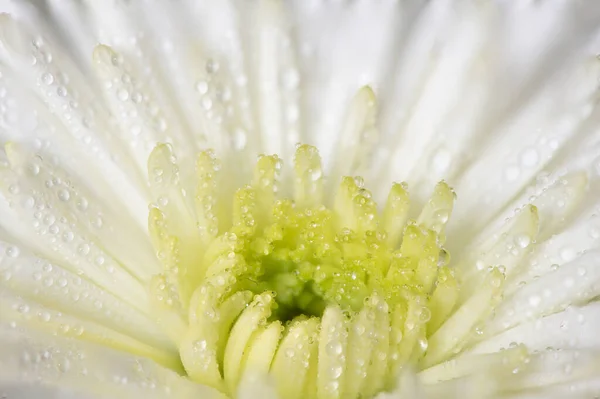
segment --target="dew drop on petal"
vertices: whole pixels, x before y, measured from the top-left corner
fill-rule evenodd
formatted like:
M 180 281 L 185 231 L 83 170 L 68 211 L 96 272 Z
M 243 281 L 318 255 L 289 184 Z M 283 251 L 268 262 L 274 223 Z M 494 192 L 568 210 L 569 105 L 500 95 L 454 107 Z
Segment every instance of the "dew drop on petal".
M 70 198 L 70 194 L 69 190 L 65 189 L 62 189 L 58 191 L 58 197 L 60 200 L 65 202 L 69 200 Z
M 44 73 L 41 78 L 43 83 L 44 83 L 47 85 L 51 85 L 54 81 L 54 76 L 50 73 Z
M 126 89 L 122 88 L 123 89 L 119 89 L 117 93 L 117 96 L 120 101 L 125 101 L 129 99 L 129 93 Z
M 6 252 L 5 250 L 7 256 L 12 257 L 14 258 L 19 256 L 20 252 L 19 248 L 12 246 L 10 246 L 6 248 Z
M 533 167 L 537 165 L 539 161 L 539 155 L 538 151 L 534 148 L 529 148 L 522 152 L 520 159 L 521 160 L 521 164 L 525 167 Z
M 531 239 L 528 235 L 524 234 L 520 234 L 515 237 L 515 244 L 521 248 L 526 248 L 530 245 L 531 241 Z

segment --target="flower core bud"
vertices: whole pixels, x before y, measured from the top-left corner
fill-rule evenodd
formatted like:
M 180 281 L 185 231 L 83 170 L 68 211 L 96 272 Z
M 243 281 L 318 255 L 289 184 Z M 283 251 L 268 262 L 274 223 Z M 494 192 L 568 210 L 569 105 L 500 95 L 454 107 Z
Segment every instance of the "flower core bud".
M 294 161 L 293 195 L 288 198 L 279 194 L 278 183 L 283 164 L 277 156 L 259 156 L 250 184 L 237 189 L 229 201 L 218 178 L 219 164 L 210 150 L 200 153 L 196 163 L 196 191 L 193 197 L 181 189 L 178 166 L 169 145 L 159 145 L 149 158 L 151 186 L 158 201 L 150 208 L 149 227 L 158 256 L 165 266 L 163 274 L 155 276 L 151 289 L 161 319 L 178 343 L 184 368 L 190 378 L 234 396 L 242 378 L 248 373 L 270 375 L 283 398 L 345 398 L 368 397 L 393 386 L 401 370 L 423 360 L 429 339 L 449 316 L 458 298 L 458 289 L 444 248 L 444 229 L 452 211 L 455 194 L 445 182 L 440 182 L 416 219 L 409 219 L 409 198 L 405 184 L 393 184 L 385 204 L 379 208 L 359 177 L 343 177 L 331 203 L 323 200 L 323 175 L 320 158 L 314 146 L 298 145 Z

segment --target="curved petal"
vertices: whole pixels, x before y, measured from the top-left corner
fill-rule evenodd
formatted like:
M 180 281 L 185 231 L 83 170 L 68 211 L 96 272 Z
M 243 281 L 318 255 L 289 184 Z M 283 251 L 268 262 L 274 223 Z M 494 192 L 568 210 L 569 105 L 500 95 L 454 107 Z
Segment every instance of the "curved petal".
M 528 349 L 535 351 L 545 350 L 546 348 L 565 349 L 600 350 L 600 336 L 598 332 L 600 328 L 600 320 L 597 316 L 600 312 L 600 302 L 594 302 L 583 306 L 571 306 L 561 312 L 537 319 L 525 322 L 491 337 L 489 337 L 475 346 L 470 351 L 476 353 L 490 353 L 507 348 L 516 343 L 521 343 L 526 345 Z
M 0 384 L 37 383 L 64 388 L 87 394 L 96 394 L 102 397 L 130 397 L 161 398 L 167 397 L 182 398 L 212 398 L 226 399 L 223 395 L 209 388 L 193 383 L 170 370 L 162 367 L 147 359 L 141 358 L 100 345 L 64 337 L 51 335 L 2 324 L 0 328 L 0 340 L 4 343 L 0 347 Z

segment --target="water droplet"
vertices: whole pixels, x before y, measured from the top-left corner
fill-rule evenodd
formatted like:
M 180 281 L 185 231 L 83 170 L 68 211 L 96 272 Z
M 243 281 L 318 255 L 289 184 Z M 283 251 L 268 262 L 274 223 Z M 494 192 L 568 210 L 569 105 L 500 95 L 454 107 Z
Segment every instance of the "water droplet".
M 431 159 L 431 166 L 435 171 L 439 173 L 447 171 L 450 165 L 452 160 L 452 156 L 449 150 L 445 148 L 439 148 L 433 155 Z
M 62 189 L 58 191 L 58 198 L 62 201 L 68 201 L 70 198 L 70 194 L 69 190 L 65 189 Z
M 326 349 L 327 353 L 333 356 L 337 356 L 341 354 L 343 349 L 342 344 L 338 341 L 332 341 L 327 344 Z
M 88 207 L 88 202 L 86 198 L 82 197 L 80 197 L 77 201 L 77 208 L 81 211 L 86 211 Z
M 122 88 L 118 90 L 117 95 L 118 99 L 121 101 L 125 101 L 129 99 L 129 93 L 126 89 Z
M 359 322 L 354 325 L 354 330 L 356 334 L 360 336 L 361 335 L 365 332 L 366 329 L 364 324 Z
M 538 295 L 533 295 L 529 297 L 529 304 L 533 307 L 538 307 L 541 302 L 541 297 Z
M 57 95 L 61 97 L 66 97 L 68 93 L 66 88 L 63 86 L 61 86 L 57 88 Z
M 52 74 L 50 73 L 44 73 L 41 77 L 43 83 L 47 84 L 45 85 L 50 85 L 54 82 L 54 78 Z
M 12 246 L 8 246 L 10 247 L 7 247 L 5 252 L 7 256 L 12 257 L 14 258 L 19 256 L 20 252 L 19 248 Z
M 206 64 L 206 69 L 207 73 L 211 74 L 217 72 L 220 66 L 218 62 L 214 60 L 210 59 L 209 59 Z
M 520 234 L 514 237 L 515 244 L 521 248 L 527 248 L 530 244 L 531 243 L 531 239 L 528 235 L 524 234 Z
M 212 99 L 208 96 L 204 96 L 201 101 L 201 103 L 205 110 L 209 110 L 211 109 L 213 104 Z
M 12 194 L 18 194 L 20 191 L 19 185 L 13 184 L 9 186 L 9 192 Z
M 343 367 L 342 367 L 338 365 L 336 366 L 332 366 L 329 371 L 330 377 L 330 378 L 335 379 L 339 379 L 343 372 Z
M 532 167 L 537 165 L 539 161 L 539 156 L 538 151 L 534 148 L 529 148 L 524 151 L 521 155 L 521 164 L 525 167 Z
M 310 169 L 308 170 L 310 179 L 313 181 L 315 181 L 319 180 L 322 176 L 322 172 L 321 168 L 313 168 L 315 169 Z
M 206 81 L 202 80 L 200 81 L 198 81 L 196 85 L 196 90 L 201 94 L 206 94 L 208 91 L 208 84 Z
M 123 63 L 123 59 L 122 55 L 118 54 L 115 55 L 111 57 L 111 62 L 113 66 L 118 66 L 122 64 Z
M 64 373 L 66 373 L 70 368 L 70 363 L 69 359 L 65 358 L 59 363 L 59 370 Z
M 431 316 L 431 312 L 428 307 L 424 307 L 419 310 L 417 315 L 421 323 L 426 323 L 430 320 Z
M 53 225 L 56 220 L 55 216 L 51 214 L 47 214 L 44 218 L 43 220 L 44 224 L 49 225 Z
M 239 150 L 244 149 L 247 143 L 247 135 L 245 131 L 242 129 L 238 128 L 234 130 L 233 137 L 233 144 L 235 149 Z
M 35 205 L 35 200 L 33 197 L 29 196 L 30 197 L 25 198 L 23 202 L 23 206 L 28 209 L 30 209 L 34 207 Z
M 102 217 L 103 216 L 98 215 L 92 222 L 92 225 L 97 228 L 99 229 L 102 228 L 104 221 Z
M 565 247 L 560 250 L 560 255 L 562 259 L 566 262 L 568 262 L 576 258 L 576 251 L 573 249 L 569 247 Z
M 83 256 L 87 255 L 90 251 L 90 247 L 89 245 L 84 243 L 84 244 L 79 245 L 78 250 L 79 254 L 83 255 Z

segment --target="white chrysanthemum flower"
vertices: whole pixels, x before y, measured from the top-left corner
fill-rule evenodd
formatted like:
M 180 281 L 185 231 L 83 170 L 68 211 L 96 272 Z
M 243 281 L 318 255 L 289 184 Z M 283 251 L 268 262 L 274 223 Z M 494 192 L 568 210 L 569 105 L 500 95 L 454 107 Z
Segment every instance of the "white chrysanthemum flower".
M 64 0 L 11 1 L 1 6 L 9 13 L 0 16 L 0 184 L 0 392 L 9 398 L 44 397 L 59 393 L 88 398 L 485 398 L 591 398 L 600 396 L 600 196 L 600 114 L 595 107 L 600 63 L 595 55 L 600 6 L 593 1 L 542 0 L 320 1 Z

